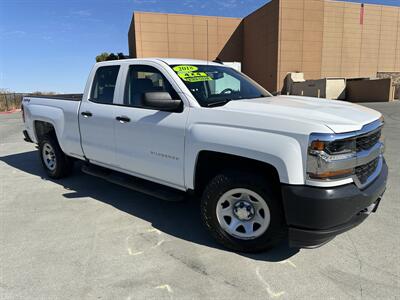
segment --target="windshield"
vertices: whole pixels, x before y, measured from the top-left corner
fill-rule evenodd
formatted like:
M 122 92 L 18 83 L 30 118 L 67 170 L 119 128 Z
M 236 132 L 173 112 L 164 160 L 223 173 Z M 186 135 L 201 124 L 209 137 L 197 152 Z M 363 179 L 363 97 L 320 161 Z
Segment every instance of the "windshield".
M 185 84 L 201 106 L 208 107 L 222 105 L 232 100 L 251 99 L 272 96 L 268 92 L 252 80 L 243 74 L 229 67 L 210 65 L 173 65 L 172 68 Z

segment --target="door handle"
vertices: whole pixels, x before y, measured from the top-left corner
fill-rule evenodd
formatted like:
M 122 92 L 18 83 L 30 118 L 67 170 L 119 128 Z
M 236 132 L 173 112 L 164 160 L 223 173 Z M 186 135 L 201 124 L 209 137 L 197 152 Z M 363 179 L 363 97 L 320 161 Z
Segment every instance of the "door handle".
M 81 112 L 81 115 L 85 117 L 92 117 L 92 113 L 88 111 L 84 111 L 86 112 Z
M 130 122 L 130 118 L 129 118 L 125 116 L 117 116 L 116 119 L 118 121 L 121 123 L 125 123 Z

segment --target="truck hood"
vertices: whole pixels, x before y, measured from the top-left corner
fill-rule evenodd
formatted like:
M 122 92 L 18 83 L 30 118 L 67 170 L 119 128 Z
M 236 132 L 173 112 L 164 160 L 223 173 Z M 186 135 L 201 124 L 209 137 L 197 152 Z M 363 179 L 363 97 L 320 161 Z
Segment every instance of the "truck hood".
M 290 96 L 276 96 L 245 100 L 231 101 L 221 108 L 226 110 L 246 112 L 284 118 L 293 120 L 306 121 L 312 123 L 324 124 L 336 133 L 340 133 L 360 130 L 363 126 L 380 118 L 381 114 L 374 110 L 355 104 L 343 101 L 331 100 L 308 97 Z

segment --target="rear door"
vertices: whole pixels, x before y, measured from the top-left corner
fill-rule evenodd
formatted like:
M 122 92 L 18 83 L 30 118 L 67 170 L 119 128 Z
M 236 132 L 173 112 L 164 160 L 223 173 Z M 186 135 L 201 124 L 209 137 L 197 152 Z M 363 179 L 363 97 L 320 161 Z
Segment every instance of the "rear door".
M 115 144 L 114 127 L 115 125 L 113 101 L 116 94 L 116 87 L 121 67 L 118 65 L 100 66 L 96 71 L 91 88 L 88 100 L 83 101 L 79 113 L 79 119 L 82 143 L 82 147 L 85 155 L 91 162 L 106 166 L 116 166 L 115 155 Z
M 179 88 L 167 72 L 157 65 L 150 62 L 128 65 L 122 82 L 126 82 L 119 104 L 115 109 L 116 124 L 115 128 L 116 146 L 116 160 L 120 168 L 140 177 L 179 188 L 184 188 L 184 149 L 185 129 L 189 108 L 184 104 L 181 112 L 174 112 L 162 111 L 144 106 L 142 100 L 145 92 L 168 92 L 173 99 L 180 99 Z

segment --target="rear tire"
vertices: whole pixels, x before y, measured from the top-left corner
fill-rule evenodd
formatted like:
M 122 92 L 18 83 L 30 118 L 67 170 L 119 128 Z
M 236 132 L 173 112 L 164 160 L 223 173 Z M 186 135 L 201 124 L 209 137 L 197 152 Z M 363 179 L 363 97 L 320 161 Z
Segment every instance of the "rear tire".
M 271 248 L 276 245 L 287 236 L 286 225 L 284 221 L 283 210 L 280 197 L 266 177 L 248 172 L 232 171 L 225 171 L 212 179 L 205 189 L 201 202 L 201 214 L 203 222 L 211 234 L 219 243 L 232 250 L 242 252 L 260 252 Z
M 73 160 L 66 155 L 64 153 L 60 147 L 56 137 L 52 134 L 48 134 L 41 139 L 39 143 L 39 155 L 43 166 L 46 172 L 49 177 L 55 179 L 59 179 L 65 177 L 71 173 L 73 166 Z

